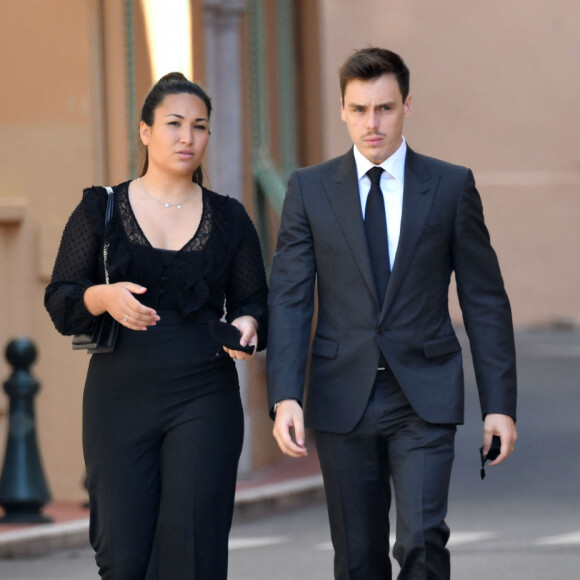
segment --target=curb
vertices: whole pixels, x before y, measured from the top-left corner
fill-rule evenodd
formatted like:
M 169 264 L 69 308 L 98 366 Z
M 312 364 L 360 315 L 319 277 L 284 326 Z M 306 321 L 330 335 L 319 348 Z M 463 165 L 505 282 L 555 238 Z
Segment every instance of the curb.
M 38 556 L 49 551 L 88 546 L 88 540 L 89 522 L 88 518 L 59 523 L 43 524 L 35 527 L 0 533 L 0 559 L 12 559 Z
M 320 501 L 324 499 L 323 475 L 317 475 L 260 486 L 256 488 L 244 489 L 237 492 L 235 500 L 234 521 L 241 521 L 255 517 L 269 515 L 277 511 L 290 509 L 309 502 Z
M 89 547 L 89 518 L 84 518 L 65 522 L 39 525 L 0 533 L 0 559 L 17 559 L 38 556 L 51 551 L 76 548 Z M 322 500 L 324 496 L 322 475 L 294 479 L 242 490 L 236 493 L 235 502 L 234 521 L 242 521 L 260 516 L 270 515 L 278 510 L 290 509 L 306 502 Z

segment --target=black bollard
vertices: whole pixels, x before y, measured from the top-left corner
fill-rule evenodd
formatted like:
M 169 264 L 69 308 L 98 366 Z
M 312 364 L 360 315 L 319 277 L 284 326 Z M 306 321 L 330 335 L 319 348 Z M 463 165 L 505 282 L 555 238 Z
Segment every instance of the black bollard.
M 11 341 L 6 348 L 6 358 L 14 370 L 3 386 L 10 400 L 7 446 L 0 481 L 0 504 L 5 512 L 4 518 L 0 518 L 0 523 L 47 523 L 53 521 L 49 517 L 42 515 L 40 511 L 43 506 L 50 501 L 50 495 L 44 475 L 37 442 L 33 400 L 39 389 L 39 384 L 30 373 L 30 367 L 36 359 L 37 349 L 29 338 L 18 338 Z

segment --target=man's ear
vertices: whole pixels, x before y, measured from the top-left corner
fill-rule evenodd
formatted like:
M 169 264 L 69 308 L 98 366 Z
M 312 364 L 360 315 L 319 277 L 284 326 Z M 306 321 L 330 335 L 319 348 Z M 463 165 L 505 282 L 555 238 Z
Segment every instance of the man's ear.
M 408 95 L 406 100 L 404 104 L 404 117 L 406 118 L 411 116 L 412 112 L 412 99 L 411 95 Z

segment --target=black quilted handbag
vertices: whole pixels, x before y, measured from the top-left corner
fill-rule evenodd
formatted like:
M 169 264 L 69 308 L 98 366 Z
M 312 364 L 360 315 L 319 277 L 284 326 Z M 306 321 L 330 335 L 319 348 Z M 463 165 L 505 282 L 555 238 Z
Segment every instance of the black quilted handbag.
M 86 350 L 90 354 L 97 354 L 110 353 L 114 351 L 119 323 L 111 317 L 109 313 L 106 312 L 98 317 L 92 332 L 73 336 L 72 343 L 73 350 Z M 109 221 L 113 213 L 113 200 L 114 202 L 113 189 L 107 186 L 108 199 L 105 214 L 105 226 Z M 107 267 L 108 247 L 108 241 L 103 244 L 103 255 L 105 279 L 106 284 L 109 284 L 109 276 Z

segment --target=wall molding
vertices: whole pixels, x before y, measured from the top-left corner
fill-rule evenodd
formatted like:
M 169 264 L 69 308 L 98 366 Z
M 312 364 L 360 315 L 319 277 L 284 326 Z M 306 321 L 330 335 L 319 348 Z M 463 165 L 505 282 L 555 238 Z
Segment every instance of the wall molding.
M 29 203 L 26 199 L 22 198 L 8 197 L 0 197 L 0 226 L 7 225 L 13 225 L 22 223 L 24 219 Z

